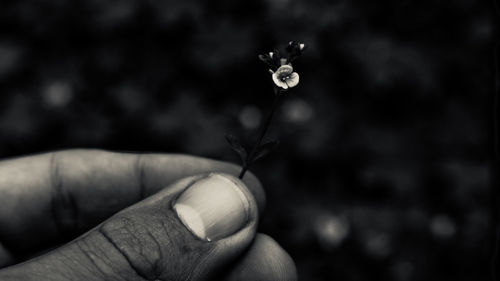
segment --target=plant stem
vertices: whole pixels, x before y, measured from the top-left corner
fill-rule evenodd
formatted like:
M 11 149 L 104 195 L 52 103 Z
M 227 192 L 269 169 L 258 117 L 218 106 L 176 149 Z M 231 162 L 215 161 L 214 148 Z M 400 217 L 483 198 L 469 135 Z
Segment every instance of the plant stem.
M 253 159 L 254 155 L 261 144 L 264 137 L 270 125 L 272 119 L 277 109 L 279 104 L 279 100 L 280 96 L 279 92 L 276 92 L 274 102 L 271 110 L 265 121 L 265 122 L 261 128 L 260 134 L 256 142 L 251 151 L 248 155 L 246 160 L 238 177 L 238 178 L 242 179 L 244 175 L 249 168 Z

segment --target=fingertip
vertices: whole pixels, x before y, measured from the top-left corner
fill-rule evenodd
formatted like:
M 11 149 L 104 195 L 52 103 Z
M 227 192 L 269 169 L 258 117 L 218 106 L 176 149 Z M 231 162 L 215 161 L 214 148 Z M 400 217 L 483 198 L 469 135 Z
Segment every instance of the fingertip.
M 176 212 L 179 218 L 189 230 L 199 238 L 203 240 L 213 241 L 230 236 L 246 226 L 252 224 L 256 224 L 258 217 L 257 206 L 253 195 L 242 181 L 232 175 L 223 173 L 210 173 L 187 187 L 174 202 L 173 208 Z
M 238 263 L 235 267 L 231 269 L 225 280 L 228 281 L 262 281 L 266 280 L 287 281 L 296 281 L 298 278 L 296 267 L 294 262 L 290 255 L 272 238 L 264 234 L 257 234 L 256 238 L 246 254 Z
M 295 281 L 298 279 L 296 267 L 295 263 L 290 255 L 271 237 L 265 234 L 259 234 L 256 239 L 259 247 L 263 249 L 267 249 L 268 257 L 267 261 L 276 269 L 272 272 L 275 274 L 276 279 L 270 279 L 273 280 L 280 280 Z
M 249 172 L 247 172 L 243 178 L 242 180 L 246 185 L 253 195 L 257 204 L 259 214 L 262 214 L 264 210 L 266 203 L 266 197 L 263 186 L 262 185 L 260 181 L 253 173 Z

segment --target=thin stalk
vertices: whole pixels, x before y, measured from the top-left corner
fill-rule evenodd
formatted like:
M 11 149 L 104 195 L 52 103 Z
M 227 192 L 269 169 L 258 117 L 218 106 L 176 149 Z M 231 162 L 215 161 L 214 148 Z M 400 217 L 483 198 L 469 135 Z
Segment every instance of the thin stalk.
M 248 155 L 240 173 L 238 177 L 238 178 L 242 179 L 244 175 L 249 168 L 251 164 L 253 158 L 258 148 L 261 144 L 264 137 L 270 126 L 271 121 L 278 107 L 279 103 L 280 93 L 276 91 L 274 102 L 272 108 L 265 121 L 265 122 L 261 128 L 260 134 L 256 142 L 251 151 Z

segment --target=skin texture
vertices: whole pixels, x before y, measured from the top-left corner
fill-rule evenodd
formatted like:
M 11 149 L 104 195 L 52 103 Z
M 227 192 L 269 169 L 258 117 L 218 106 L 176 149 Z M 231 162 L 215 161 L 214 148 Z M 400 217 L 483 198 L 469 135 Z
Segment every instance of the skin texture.
M 242 280 L 296 280 L 296 271 L 292 259 L 271 237 L 256 233 L 258 218 L 265 204 L 265 197 L 262 187 L 257 178 L 249 173 L 244 177 L 241 190 L 249 200 L 249 220 L 238 232 L 217 241 L 208 242 L 198 239 L 182 224 L 171 207 L 174 200 L 194 181 L 214 172 L 237 176 L 240 168 L 229 163 L 182 155 L 117 153 L 95 150 L 71 150 L 0 161 L 0 269 L 0 280 Z

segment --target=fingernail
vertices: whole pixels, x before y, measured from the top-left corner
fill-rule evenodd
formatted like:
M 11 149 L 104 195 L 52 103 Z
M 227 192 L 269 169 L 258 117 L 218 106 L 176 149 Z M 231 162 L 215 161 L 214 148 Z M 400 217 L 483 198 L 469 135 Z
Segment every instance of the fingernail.
M 248 222 L 249 202 L 247 198 L 236 181 L 220 174 L 212 174 L 207 177 L 199 180 L 194 183 L 183 192 L 176 201 L 173 208 L 184 225 L 195 235 L 201 239 L 211 241 L 218 240 L 234 233 L 240 229 Z

